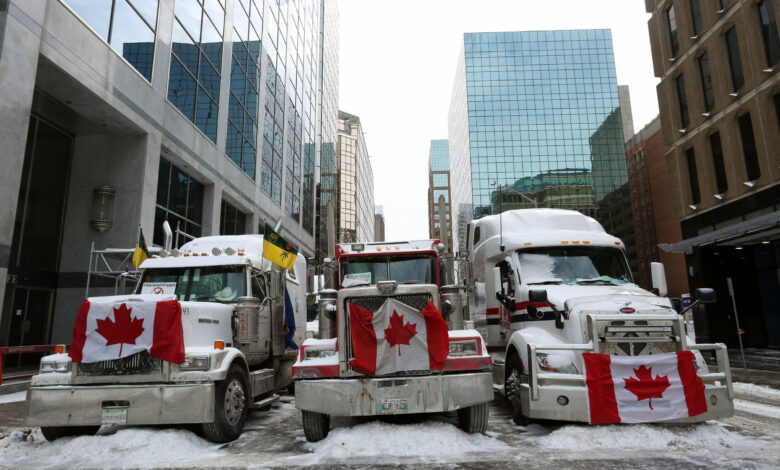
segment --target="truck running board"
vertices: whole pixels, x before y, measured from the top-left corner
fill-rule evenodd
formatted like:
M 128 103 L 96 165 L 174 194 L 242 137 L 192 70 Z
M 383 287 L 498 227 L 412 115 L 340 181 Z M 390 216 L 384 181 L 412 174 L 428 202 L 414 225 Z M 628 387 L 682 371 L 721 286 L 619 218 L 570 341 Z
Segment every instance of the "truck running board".
M 255 410 L 261 409 L 267 407 L 271 405 L 275 402 L 279 400 L 280 396 L 275 394 L 269 397 L 268 397 L 256 402 L 250 406 L 250 409 Z

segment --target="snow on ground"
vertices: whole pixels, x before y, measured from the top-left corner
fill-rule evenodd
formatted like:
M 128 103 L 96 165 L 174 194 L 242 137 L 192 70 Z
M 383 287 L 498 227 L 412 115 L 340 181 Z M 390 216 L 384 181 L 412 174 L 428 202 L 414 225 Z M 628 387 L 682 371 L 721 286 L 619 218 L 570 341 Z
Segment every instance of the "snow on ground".
M 735 382 L 733 384 L 734 391 L 737 393 L 760 397 L 780 399 L 780 390 L 769 387 L 749 383 Z
M 413 424 L 395 424 L 379 422 L 371 422 L 350 427 L 332 429 L 327 438 L 319 442 L 304 444 L 304 448 L 313 454 L 295 458 L 296 463 L 311 464 L 321 463 L 333 460 L 371 459 L 382 458 L 392 459 L 405 458 L 418 462 L 453 462 L 466 457 L 470 454 L 490 452 L 510 452 L 511 448 L 497 440 L 481 434 L 467 434 L 451 424 L 433 421 Z
M 26 390 L 7 394 L 0 394 L 0 404 L 7 403 L 25 401 L 26 399 Z
M 756 415 L 770 417 L 780 420 L 780 409 L 776 406 L 767 405 L 738 399 L 734 399 L 734 406 L 736 410 L 742 411 Z
M 0 440 L 0 468 L 26 469 L 31 468 L 120 468 L 126 467 L 139 468 L 159 467 L 169 465 L 180 465 L 185 462 L 191 467 L 200 460 L 213 458 L 222 455 L 217 446 L 198 437 L 189 431 L 168 429 L 154 429 L 133 428 L 121 429 L 113 434 L 97 436 L 85 436 L 59 439 L 53 442 L 46 441 L 37 429 L 33 434 L 15 431 Z

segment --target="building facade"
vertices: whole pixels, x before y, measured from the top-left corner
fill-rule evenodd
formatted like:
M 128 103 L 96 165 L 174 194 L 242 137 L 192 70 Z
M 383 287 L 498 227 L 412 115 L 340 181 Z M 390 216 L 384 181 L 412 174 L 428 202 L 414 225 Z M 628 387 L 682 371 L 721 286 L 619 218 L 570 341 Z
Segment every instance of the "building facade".
M 360 118 L 356 116 L 339 110 L 338 117 L 338 132 L 336 153 L 337 161 L 338 189 L 336 235 L 337 243 L 343 243 L 373 241 L 375 237 L 374 228 L 374 187 L 373 172 L 364 137 Z
M 429 223 L 429 236 L 434 239 L 440 239 L 445 246 L 448 252 L 452 252 L 452 234 L 450 196 L 450 174 L 448 140 L 432 140 L 430 144 L 429 161 L 428 219 Z
M 377 205 L 375 209 L 374 222 L 374 241 L 380 242 L 386 240 L 385 229 L 385 220 L 384 213 L 382 205 Z
M 607 230 L 627 241 L 633 238 L 633 233 L 621 233 L 620 229 L 632 230 L 628 197 L 619 196 L 618 191 L 626 192 L 627 176 L 621 113 L 610 30 L 574 30 L 483 33 L 467 33 L 459 59 L 450 107 L 448 126 L 455 250 L 464 249 L 466 226 L 471 219 L 515 208 L 552 207 L 578 210 L 601 221 Z
M 97 248 L 133 248 L 141 225 L 149 244 L 162 244 L 161 222 L 168 220 L 180 245 L 190 236 L 262 233 L 263 224 L 282 221 L 281 230 L 308 257 L 314 254 L 317 171 L 323 133 L 335 140 L 335 118 L 322 119 L 317 112 L 323 101 L 337 102 L 337 96 L 323 100 L 322 92 L 337 93 L 336 76 L 320 74 L 320 62 L 337 63 L 337 58 L 323 56 L 322 42 L 334 33 L 336 5 L 328 0 L 206 0 L 202 2 L 163 0 L 66 0 L 35 2 L 9 0 L 0 3 L 0 141 L 3 145 L 4 172 L 0 178 L 6 203 L 0 211 L 0 296 L 4 300 L 0 320 L 0 344 L 43 344 L 69 341 L 76 312 L 84 296 L 92 244 Z M 114 292 L 112 288 L 93 282 L 91 295 Z M 338 50 L 324 48 L 326 56 Z
M 682 238 L 680 224 L 671 207 L 671 189 L 669 183 L 666 156 L 668 148 L 663 141 L 660 119 L 656 117 L 626 143 L 626 155 L 628 160 L 629 182 L 637 254 L 638 274 L 636 282 L 649 291 L 652 287 L 650 262 L 660 262 L 664 264 L 667 281 L 669 296 L 679 298 L 685 293 L 689 293 L 689 288 L 684 255 L 680 253 L 669 253 L 659 248 L 658 244 L 679 242 Z
M 780 286 L 777 273 L 780 266 L 780 170 L 780 154 L 776 150 L 780 142 L 780 46 L 777 27 L 779 5 L 776 0 L 720 0 L 716 1 L 646 0 L 646 10 L 653 15 L 648 23 L 655 74 L 662 80 L 657 88 L 664 143 L 669 146 L 667 161 L 672 207 L 681 224 L 683 242 L 662 245 L 668 251 L 686 253 L 690 288 L 711 287 L 716 289 L 720 301 L 697 327 L 709 339 L 737 345 L 729 282 L 739 309 L 740 323 L 745 332 L 741 339 L 750 347 L 780 346 Z

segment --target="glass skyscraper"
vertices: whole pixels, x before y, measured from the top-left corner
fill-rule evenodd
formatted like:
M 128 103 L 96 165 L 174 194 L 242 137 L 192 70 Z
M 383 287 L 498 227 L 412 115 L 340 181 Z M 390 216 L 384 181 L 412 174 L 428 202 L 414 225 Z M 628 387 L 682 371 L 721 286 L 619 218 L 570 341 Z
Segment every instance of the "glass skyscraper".
M 429 185 L 428 198 L 429 220 L 429 237 L 442 240 L 450 253 L 452 250 L 451 214 L 450 205 L 450 169 L 448 145 L 448 140 L 432 140 L 430 144 L 429 159 Z
M 510 209 L 536 207 L 552 207 L 578 210 L 599 220 L 609 231 L 616 213 L 626 215 L 619 207 L 626 204 L 630 221 L 630 200 L 619 195 L 628 189 L 620 108 L 611 35 L 609 30 L 549 31 L 469 33 L 464 35 L 464 47 L 459 59 L 449 115 L 449 141 L 453 214 L 457 249 L 464 249 L 466 224 L 472 219 Z

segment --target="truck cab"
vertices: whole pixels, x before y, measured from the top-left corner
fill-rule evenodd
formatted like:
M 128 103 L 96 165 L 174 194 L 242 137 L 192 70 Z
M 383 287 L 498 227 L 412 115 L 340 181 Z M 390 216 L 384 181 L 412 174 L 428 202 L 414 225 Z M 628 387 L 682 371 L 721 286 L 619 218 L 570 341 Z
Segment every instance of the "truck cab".
M 321 338 L 308 340 L 302 345 L 293 373 L 296 380 L 296 406 L 302 410 L 303 427 L 308 441 L 318 441 L 328 434 L 330 416 L 367 416 L 458 411 L 461 426 L 470 432 L 484 432 L 487 423 L 488 403 L 492 398 L 490 360 L 481 335 L 473 329 L 448 331 L 447 320 L 464 317 L 459 303 L 449 301 L 447 290 L 457 290 L 453 285 L 443 286 L 443 281 L 454 278 L 442 272 L 441 252 L 443 247 L 438 240 L 343 244 L 336 246 L 335 264 L 331 270 L 332 288 L 320 291 Z
M 216 442 L 224 442 L 238 438 L 250 407 L 271 404 L 275 391 L 292 384 L 291 367 L 297 352 L 289 348 L 303 342 L 305 324 L 305 260 L 298 258 L 292 270 L 277 269 L 262 256 L 264 238 L 260 235 L 205 237 L 192 240 L 178 249 L 163 250 L 142 263 L 140 280 L 132 294 L 89 298 L 85 305 L 125 306 L 133 309 L 148 303 L 175 300 L 180 306 L 180 319 L 185 359 L 180 363 L 166 361 L 154 356 L 147 350 L 112 360 L 74 362 L 70 354 L 59 354 L 42 358 L 40 373 L 33 377 L 27 399 L 27 425 L 41 426 L 45 437 L 50 440 L 63 436 L 94 433 L 103 424 L 152 425 L 179 424 L 199 424 L 205 437 Z M 290 302 L 295 325 L 285 325 L 285 304 Z
M 710 405 L 706 413 L 684 420 L 695 421 L 731 416 L 733 412 L 733 394 L 725 345 L 696 344 L 691 315 L 676 311 L 670 299 L 642 289 L 634 283 L 626 260 L 624 242 L 606 232 L 597 221 L 578 212 L 558 209 L 528 209 L 511 211 L 473 221 L 469 228 L 469 248 L 473 265 L 474 287 L 470 302 L 471 317 L 487 338 L 487 344 L 494 362 L 493 379 L 496 390 L 503 392 L 513 405 L 513 417 L 519 424 L 534 419 L 549 419 L 589 422 L 582 352 L 590 352 L 621 356 L 636 356 L 690 350 L 694 353 L 697 374 L 706 385 L 705 394 Z M 702 350 L 715 351 L 720 372 L 711 374 L 701 354 Z M 715 301 L 710 289 L 698 289 L 698 297 L 705 302 Z

